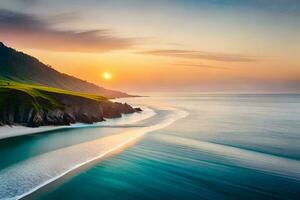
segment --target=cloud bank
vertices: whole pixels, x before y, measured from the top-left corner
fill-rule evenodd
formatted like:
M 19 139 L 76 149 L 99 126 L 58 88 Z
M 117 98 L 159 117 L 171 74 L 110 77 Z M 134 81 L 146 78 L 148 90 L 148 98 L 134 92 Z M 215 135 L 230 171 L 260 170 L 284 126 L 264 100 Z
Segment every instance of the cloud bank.
M 71 30 L 59 30 L 52 28 L 52 24 L 33 15 L 1 9 L 0 10 L 0 38 L 8 41 L 12 41 L 19 46 L 22 46 L 28 48 L 42 49 L 58 51 L 87 52 L 102 52 L 114 50 L 130 48 L 134 44 L 134 40 L 130 38 L 125 38 L 114 36 L 111 31 L 106 29 L 98 30 L 77 31 Z

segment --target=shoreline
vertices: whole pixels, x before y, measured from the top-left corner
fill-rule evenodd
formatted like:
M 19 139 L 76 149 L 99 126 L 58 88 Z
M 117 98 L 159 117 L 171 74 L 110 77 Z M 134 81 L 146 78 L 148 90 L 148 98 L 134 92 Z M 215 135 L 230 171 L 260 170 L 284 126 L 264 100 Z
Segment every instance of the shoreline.
M 25 188 L 24 192 L 20 191 L 20 193 L 13 196 L 5 196 L 11 199 L 20 199 L 32 194 L 40 189 L 74 171 L 75 170 L 85 166 L 90 163 L 106 157 L 114 153 L 124 149 L 131 144 L 138 141 L 147 133 L 164 128 L 187 115 L 186 111 L 176 110 L 169 110 L 169 114 L 162 113 L 163 120 L 154 119 L 155 123 L 151 123 L 147 126 L 142 126 L 134 129 L 130 129 L 115 135 L 109 136 L 93 141 L 87 142 L 55 151 L 44 154 L 25 161 L 17 166 L 7 169 L 5 174 L 0 174 L 0 179 L 6 180 L 7 184 L 11 184 L 18 182 L 24 186 L 28 175 L 18 174 L 22 171 L 31 171 L 33 165 L 41 167 L 43 162 L 46 160 L 53 163 L 47 163 L 48 168 L 44 168 L 40 172 L 38 167 L 37 170 L 33 170 L 34 174 L 30 174 L 30 177 L 34 179 L 32 183 L 32 187 L 27 185 L 28 190 Z M 51 168 L 52 164 L 60 162 L 61 157 L 68 157 L 69 154 L 75 156 L 71 163 L 66 162 L 60 164 L 59 169 L 54 170 Z M 91 153 L 88 148 L 93 148 Z M 47 173 L 47 177 L 42 177 Z M 85 154 L 89 152 L 88 156 Z M 86 155 L 83 158 L 82 155 Z M 3 192 L 6 193 L 5 189 Z M 22 181 L 25 181 L 23 184 Z M 10 176 L 6 175 L 10 174 Z M 46 179 L 50 177 L 50 179 Z
M 108 124 L 119 125 L 124 125 L 136 122 L 137 121 L 146 119 L 154 115 L 156 115 L 155 114 L 154 110 L 148 107 L 144 106 L 142 107 L 143 111 L 144 112 L 138 113 L 124 114 L 123 113 L 121 118 L 113 118 L 105 119 L 105 121 L 97 122 L 92 124 L 76 123 L 69 125 L 63 125 L 53 126 L 55 125 L 48 126 L 32 127 L 28 127 L 20 125 L 16 125 L 10 126 L 8 125 L 0 126 L 0 140 L 16 137 L 28 135 L 32 135 L 46 132 L 51 131 L 63 129 L 79 128 L 90 127 L 99 127 L 104 126 Z

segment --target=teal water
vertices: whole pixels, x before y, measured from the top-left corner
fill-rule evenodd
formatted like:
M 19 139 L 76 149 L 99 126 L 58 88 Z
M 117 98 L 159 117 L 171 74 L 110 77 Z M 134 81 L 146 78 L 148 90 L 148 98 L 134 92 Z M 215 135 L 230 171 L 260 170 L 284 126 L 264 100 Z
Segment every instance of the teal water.
M 28 199 L 122 199 L 236 199 L 299 199 L 300 191 L 300 95 L 275 94 L 263 95 L 185 94 L 155 94 L 147 98 L 126 99 L 127 102 L 149 106 L 156 110 L 157 115 L 138 123 L 134 123 L 131 127 L 105 128 L 86 128 L 66 130 L 62 130 L 34 136 L 25 136 L 0 141 L 0 153 L 1 159 L 6 161 L 0 163 L 0 174 L 10 167 L 19 165 L 30 158 L 87 141 L 91 141 L 103 136 L 114 134 L 125 129 L 133 130 L 159 123 L 169 115 L 164 114 L 163 108 L 171 107 L 186 111 L 190 115 L 176 121 L 168 126 L 146 134 L 138 143 L 127 148 L 119 154 L 94 163 L 90 166 L 82 169 L 57 183 L 51 184 L 28 196 Z

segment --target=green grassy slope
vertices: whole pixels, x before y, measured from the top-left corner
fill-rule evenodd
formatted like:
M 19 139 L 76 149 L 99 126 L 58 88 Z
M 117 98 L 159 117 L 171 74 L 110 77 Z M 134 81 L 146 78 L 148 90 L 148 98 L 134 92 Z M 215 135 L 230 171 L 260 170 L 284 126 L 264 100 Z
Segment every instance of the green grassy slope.
M 94 100 L 99 101 L 103 101 L 108 99 L 106 97 L 88 94 L 79 93 L 71 91 L 56 88 L 37 85 L 26 84 L 22 83 L 4 80 L 0 80 L 0 110 L 7 101 L 10 101 L 11 104 L 16 104 L 20 103 L 20 99 L 18 99 L 19 94 L 27 94 L 22 96 L 26 98 L 21 100 L 29 107 L 33 107 L 38 111 L 42 106 L 44 110 L 45 109 L 49 109 L 62 108 L 62 105 L 53 98 L 53 94 L 62 94 L 66 95 L 77 96 Z

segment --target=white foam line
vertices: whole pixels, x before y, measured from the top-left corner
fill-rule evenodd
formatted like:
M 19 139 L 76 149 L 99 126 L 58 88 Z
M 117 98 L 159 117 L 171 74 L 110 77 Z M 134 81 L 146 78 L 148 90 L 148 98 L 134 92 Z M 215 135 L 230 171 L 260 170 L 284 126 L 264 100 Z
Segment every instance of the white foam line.
M 56 176 L 42 183 L 28 191 L 20 195 L 15 196 L 13 197 L 3 198 L 3 200 L 15 200 L 20 199 L 32 193 L 50 183 L 62 177 L 70 172 L 87 164 L 91 162 L 102 158 L 119 149 L 120 149 L 131 142 L 140 138 L 147 133 L 160 129 L 164 128 L 176 121 L 187 116 L 188 114 L 187 112 L 173 109 L 177 112 L 175 112 L 176 116 L 166 116 L 169 117 L 158 124 L 148 127 L 137 128 L 137 130 L 120 134 L 118 134 L 121 138 L 125 136 L 127 136 L 127 134 L 133 134 L 134 136 L 124 141 L 112 148 L 104 152 L 97 156 L 87 160 L 84 162 L 76 164 L 72 167 L 68 169 Z M 19 175 L 19 173 L 17 173 L 19 168 L 15 169 L 10 170 L 8 174 L 12 174 L 12 175 L 16 174 Z M 61 150 L 55 150 L 57 151 L 53 154 L 56 155 L 55 153 L 60 153 L 58 152 L 64 149 L 59 149 Z M 112 138 L 117 136 L 109 136 L 105 138 Z M 90 142 L 83 143 L 88 146 Z M 72 148 L 72 145 L 71 147 L 67 147 L 68 149 Z M 80 144 L 76 146 L 83 145 L 84 144 Z M 98 139 L 103 141 L 104 137 L 103 139 Z M 37 158 L 37 161 L 39 161 L 39 158 Z M 35 170 L 32 172 L 36 172 Z M 0 178 L 1 180 L 1 176 L 0 174 Z M 51 162 L 51 159 L 50 161 L 47 162 Z M 96 141 L 91 141 L 94 142 Z M 52 153 L 54 152 L 49 152 Z M 27 162 L 28 164 L 28 159 Z M 23 178 L 25 177 L 20 177 Z
M 15 199 L 20 199 L 32 193 L 37 190 L 54 181 L 62 177 L 70 172 L 87 164 L 91 162 L 101 158 L 117 150 L 136 139 L 142 136 L 143 135 L 139 135 L 131 138 L 125 141 L 111 149 L 103 153 L 98 156 L 88 160 L 86 162 L 78 164 L 71 168 L 59 175 L 51 179 L 50 179 L 44 183 L 22 195 L 18 196 L 15 198 L 8 198 L 12 200 Z

